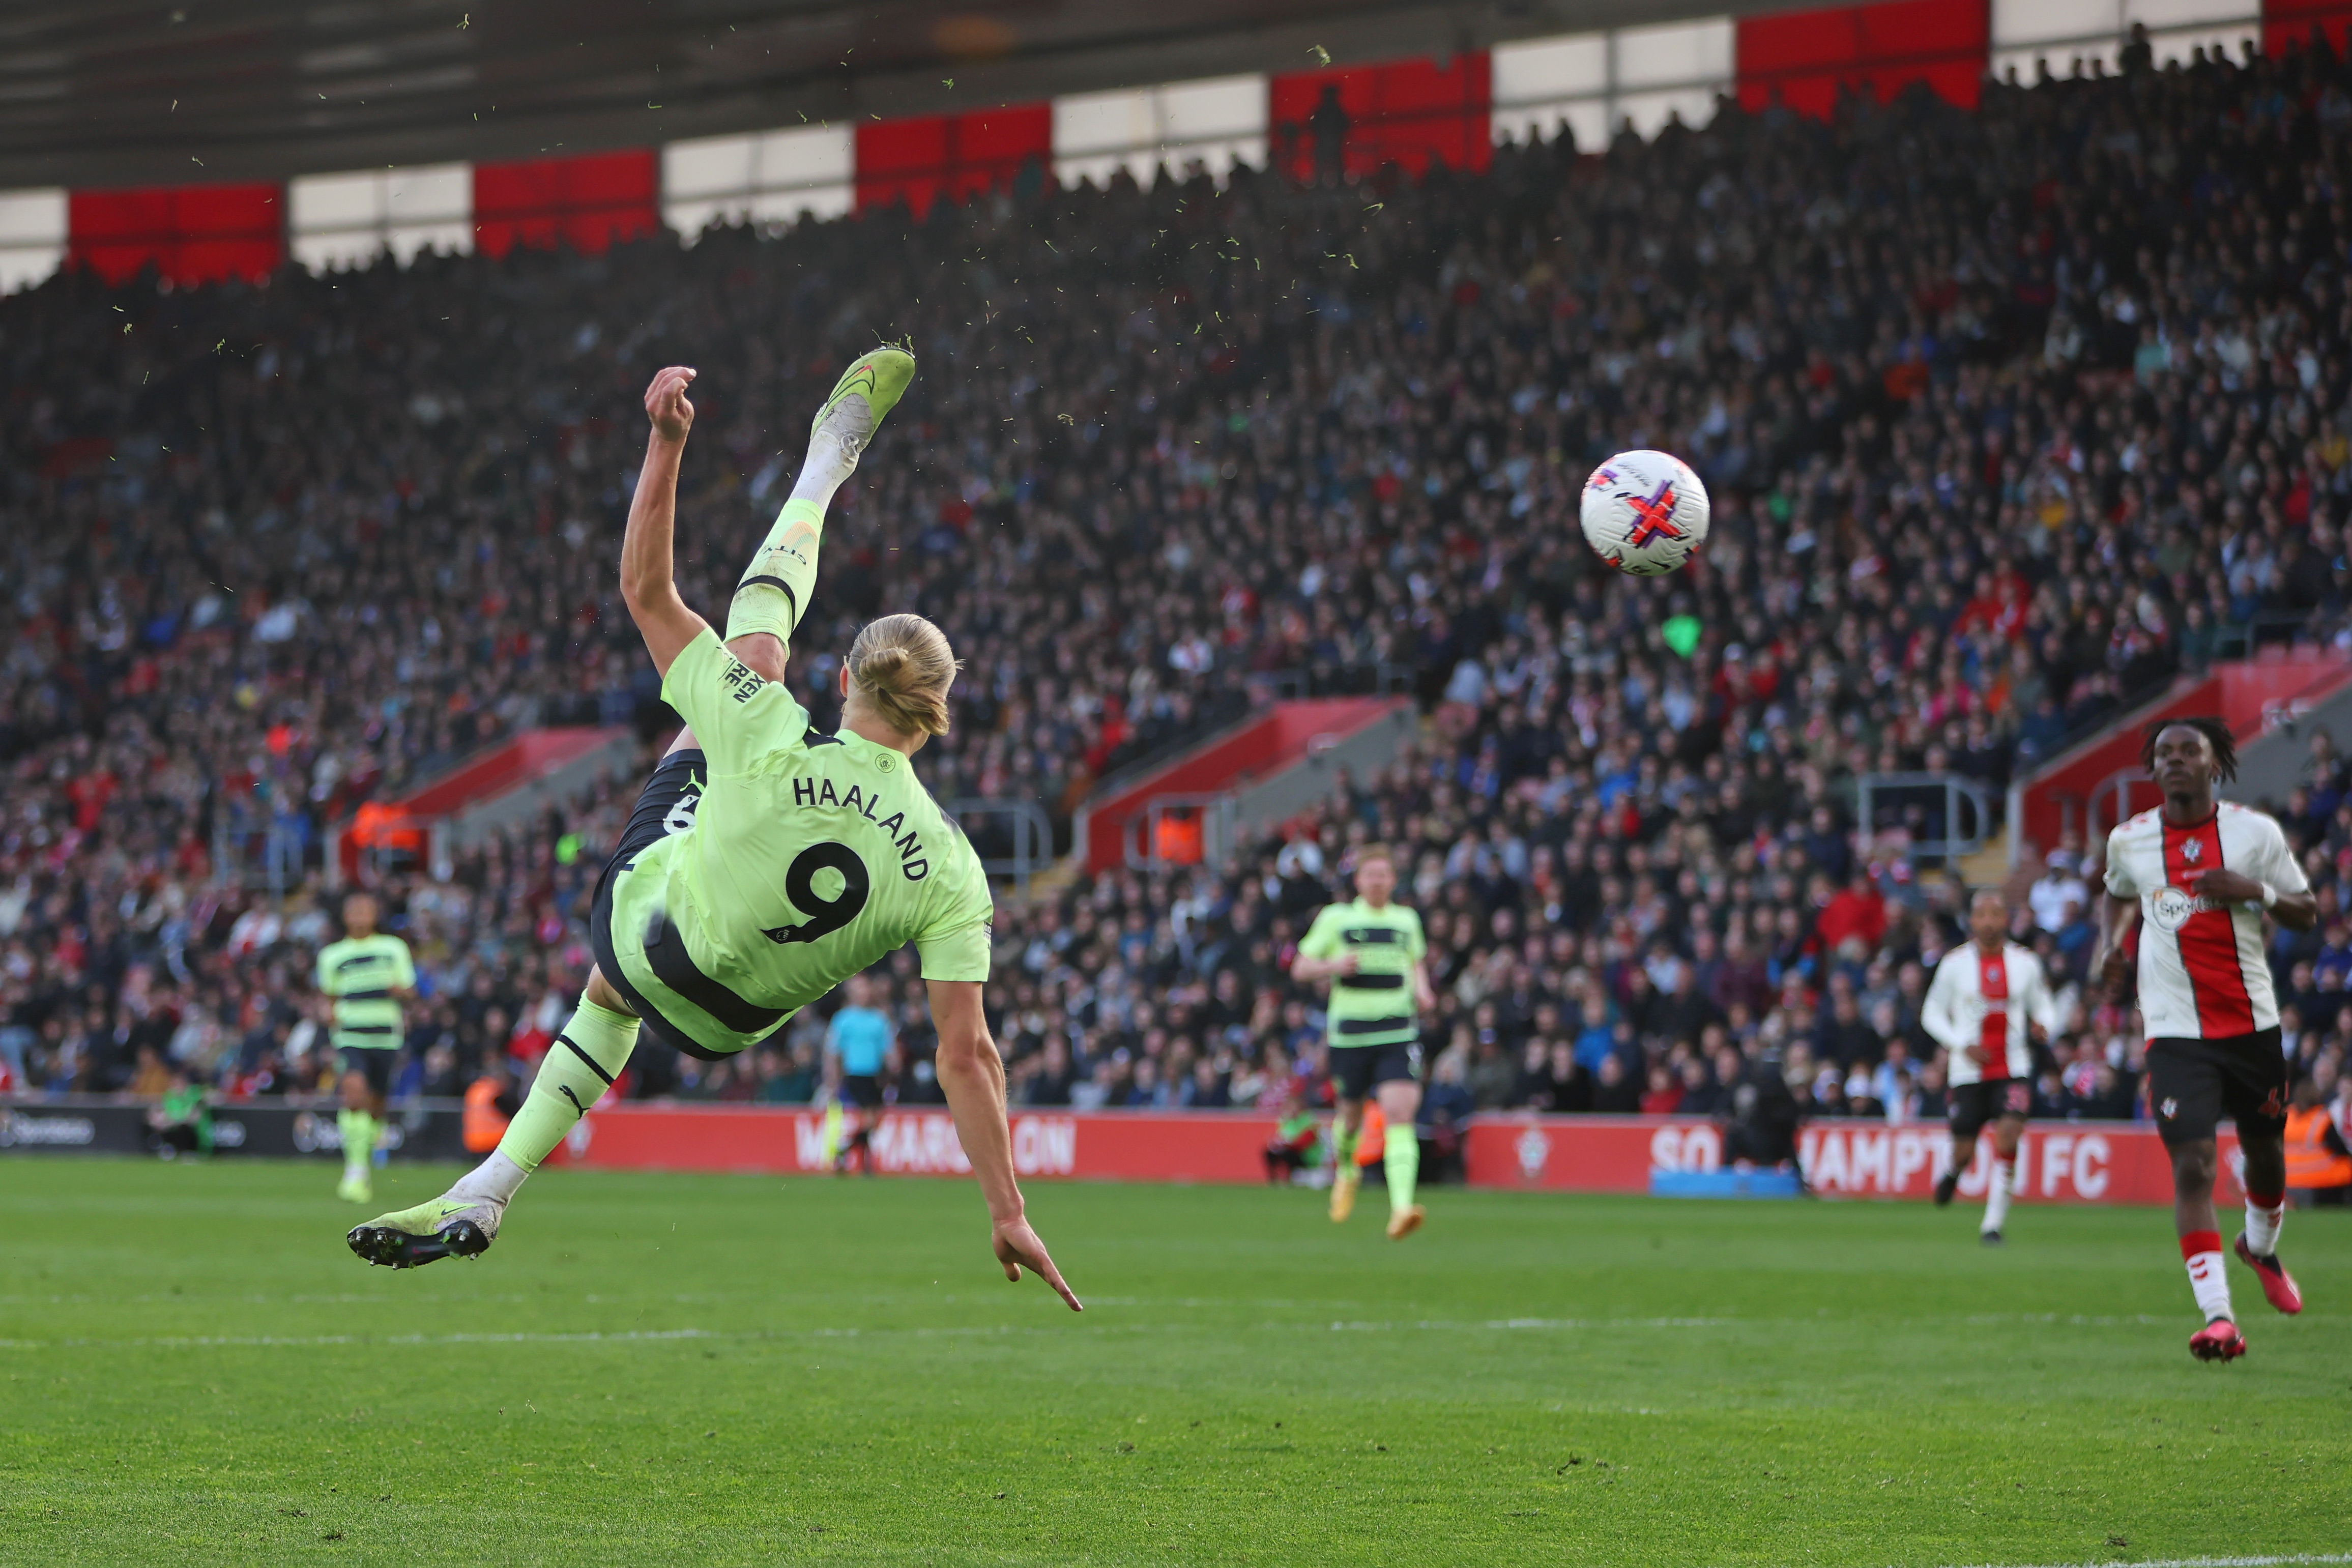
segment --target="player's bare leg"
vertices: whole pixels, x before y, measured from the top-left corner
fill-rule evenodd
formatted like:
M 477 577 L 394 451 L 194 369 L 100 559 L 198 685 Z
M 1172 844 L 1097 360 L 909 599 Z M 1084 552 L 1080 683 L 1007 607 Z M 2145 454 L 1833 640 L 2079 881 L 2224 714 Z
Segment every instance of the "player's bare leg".
M 1422 1095 L 1420 1084 L 1412 1079 L 1384 1081 L 1375 1089 L 1385 1128 L 1384 1167 L 1391 1202 L 1391 1213 L 1386 1233 L 1391 1240 L 1401 1240 L 1418 1230 L 1425 1219 L 1425 1210 L 1415 1199 L 1419 1158 L 1416 1119 Z
M 2217 1142 L 2210 1138 L 2183 1142 L 2171 1147 L 2176 1193 L 2176 1228 L 2198 1308 L 2208 1321 L 2190 1340 L 2190 1352 L 2200 1360 L 2228 1361 L 2244 1354 L 2246 1344 L 2235 1323 L 2211 1194 L 2218 1163 Z
M 2017 1185 L 2017 1152 L 2024 1121 L 2022 1117 L 2003 1115 L 1992 1127 L 1993 1157 L 1988 1175 L 1986 1209 L 1980 1226 L 1980 1241 L 1989 1247 L 2004 1245 L 2003 1231 L 2010 1205 Z
M 1333 1177 L 1329 1201 L 1329 1215 L 1333 1223 L 1343 1223 L 1351 1216 L 1360 1174 L 1354 1157 L 1356 1140 L 1361 1125 L 1363 1101 L 1341 1099 L 1337 1101 L 1332 1131 Z
M 2246 1222 L 2233 1247 L 2239 1259 L 2256 1273 L 2269 1304 L 2284 1314 L 2300 1313 L 2303 1304 L 2298 1286 L 2276 1256 L 2277 1241 L 2284 1216 L 2286 1173 L 2284 1137 L 2248 1136 L 2242 1129 L 2240 1140 L 2246 1195 Z
M 845 1163 L 854 1152 L 861 1173 L 870 1177 L 877 1173 L 872 1141 L 879 1123 L 880 1112 L 871 1108 L 862 1106 L 857 1109 L 855 1129 L 842 1157 Z
M 1973 1132 L 1964 1141 L 1955 1137 L 1951 1140 L 1947 1171 L 1937 1179 L 1934 1189 L 1933 1201 L 1936 1207 L 1948 1206 L 1953 1200 L 1960 1176 L 1973 1162 L 1978 1140 Z

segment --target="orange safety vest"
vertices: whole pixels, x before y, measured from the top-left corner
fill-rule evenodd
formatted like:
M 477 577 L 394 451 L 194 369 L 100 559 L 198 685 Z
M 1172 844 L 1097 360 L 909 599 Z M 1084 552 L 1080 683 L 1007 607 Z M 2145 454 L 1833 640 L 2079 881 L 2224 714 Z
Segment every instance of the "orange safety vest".
M 1384 1157 L 1386 1123 L 1383 1113 L 1375 1102 L 1363 1107 L 1355 1149 L 1355 1159 L 1360 1167 L 1380 1163 Z
M 2333 1153 L 2324 1142 L 2331 1121 L 2325 1108 L 2317 1106 L 2288 1112 L 2285 1133 L 2286 1186 L 2300 1190 L 2333 1188 L 2352 1185 L 2352 1159 Z
M 370 802 L 362 805 L 355 815 L 351 831 L 353 841 L 362 847 L 381 847 L 420 851 L 424 846 L 425 834 L 416 819 L 381 802 Z
M 509 1119 L 499 1111 L 496 1103 L 499 1089 L 496 1081 L 487 1077 L 477 1080 L 466 1090 L 462 1129 L 464 1143 L 469 1152 L 487 1153 L 498 1146 L 509 1126 Z
M 1180 816 L 1171 814 L 1160 816 L 1156 824 L 1154 856 L 1160 860 L 1175 865 L 1198 865 L 1204 858 L 1204 826 L 1199 815 Z

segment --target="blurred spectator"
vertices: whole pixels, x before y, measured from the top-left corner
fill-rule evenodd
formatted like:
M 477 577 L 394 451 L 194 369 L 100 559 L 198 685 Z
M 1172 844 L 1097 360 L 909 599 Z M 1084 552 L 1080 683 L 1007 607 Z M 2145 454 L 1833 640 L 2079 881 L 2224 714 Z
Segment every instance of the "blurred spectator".
M 1449 1050 L 1436 1056 L 1417 1116 L 1417 1130 L 1423 1147 L 1422 1180 L 1428 1183 L 1460 1178 L 1463 1169 L 1463 1142 L 1468 1119 L 1475 1109 L 1467 1083 L 1466 1062 L 1460 1053 Z
M 477 1079 L 465 1089 L 462 1133 L 466 1148 L 471 1153 L 485 1154 L 496 1149 L 513 1116 L 520 1110 L 521 1097 L 503 1058 L 492 1058 Z
M 186 1068 L 175 1063 L 168 1071 L 166 1087 L 147 1116 L 151 1145 L 167 1160 L 180 1154 L 209 1154 L 215 1145 L 208 1089 L 193 1082 Z
M 1300 1173 L 1317 1163 L 1321 1141 L 1320 1125 L 1311 1110 L 1294 1095 L 1286 1097 L 1281 1105 L 1276 1132 L 1262 1152 L 1268 1183 L 1295 1181 Z
M 2079 856 L 2064 848 L 2052 849 L 2045 858 L 2045 871 L 2030 888 L 2027 901 L 2036 928 L 2056 932 L 2068 924 L 2070 907 L 2077 920 L 2090 905 L 2090 892 L 2079 871 Z
M 1271 691 L 1412 690 L 1430 716 L 1415 744 L 1209 868 L 1112 869 L 1003 906 L 988 1003 L 1021 1092 L 1081 1106 L 1229 1099 L 1313 1072 L 1314 1002 L 1282 980 L 1286 949 L 1374 836 L 1412 863 L 1444 994 L 1424 1038 L 1455 1050 L 1477 1107 L 1576 1103 L 1634 1110 L 1662 1066 L 1679 1092 L 1738 1097 L 1769 1061 L 1789 1107 L 1895 1106 L 1885 1064 L 1914 1050 L 1922 962 L 1956 940 L 1947 869 L 1911 855 L 1928 823 L 1855 823 L 1860 775 L 1942 770 L 1997 785 L 2170 675 L 2267 641 L 2343 637 L 2352 345 L 2345 340 L 2343 61 L 2316 47 L 2270 59 L 1986 92 L 1980 110 L 1854 96 L 1829 124 L 1723 104 L 1708 125 L 1584 155 L 1564 142 L 1500 146 L 1490 169 L 1349 187 L 1344 110 L 1279 174 L 983 197 L 934 210 L 621 247 L 598 260 L 520 250 L 173 293 L 71 273 L 0 303 L 22 408 L 0 470 L 0 1058 L 46 1092 L 153 1089 L 166 1062 L 198 1063 L 232 1093 L 311 1092 L 322 1066 L 304 989 L 330 829 L 499 737 L 551 721 L 664 722 L 613 576 L 635 395 L 654 363 L 691 357 L 727 412 L 690 482 L 677 571 L 690 602 L 723 605 L 745 508 L 772 507 L 788 434 L 857 343 L 905 332 L 941 372 L 841 502 L 814 651 L 885 606 L 934 614 L 969 660 L 953 731 L 921 763 L 934 794 L 1031 800 L 1066 826 L 1096 779 L 1233 718 Z M 584 906 L 632 792 L 625 780 L 457 851 L 446 875 L 390 851 L 363 868 L 419 961 L 419 1083 L 541 1050 L 585 973 Z M 1576 494 L 1591 464 L 1635 441 L 1687 454 L 1717 498 L 1707 550 L 1674 579 L 1636 583 L 1599 568 L 1577 536 Z M 2137 1093 L 2134 1019 L 2096 997 L 2042 1078 L 2053 1113 L 2114 1114 Z M 2313 757 L 2288 831 L 2338 924 L 2352 834 L 2333 750 Z M 692 1065 L 649 1045 L 631 1066 L 633 1093 L 751 1097 L 812 1064 Z M 2341 1059 L 2342 942 L 2277 954 L 2313 964 L 2298 1071 Z M 2079 971 L 2092 900 L 2077 860 L 2035 884 L 2032 920 Z M 812 651 L 793 687 L 828 729 L 833 653 Z M 909 1037 L 890 1092 L 924 1097 L 926 1051 Z M 1933 1055 L 1912 1058 L 1922 1117 L 1941 1088 Z M 1633 202 L 1674 207 L 1629 239 Z

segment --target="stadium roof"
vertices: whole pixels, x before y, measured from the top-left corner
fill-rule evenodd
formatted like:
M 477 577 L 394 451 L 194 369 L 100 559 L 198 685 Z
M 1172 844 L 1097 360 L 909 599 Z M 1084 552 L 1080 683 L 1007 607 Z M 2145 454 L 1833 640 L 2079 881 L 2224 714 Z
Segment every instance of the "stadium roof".
M 173 184 L 586 151 L 815 121 L 941 112 L 1098 89 L 1317 65 L 1454 52 L 1517 38 L 1787 7 L 1788 0 L 892 0 L 861 5 L 811 0 L 79 0 L 0 16 L 0 186 Z

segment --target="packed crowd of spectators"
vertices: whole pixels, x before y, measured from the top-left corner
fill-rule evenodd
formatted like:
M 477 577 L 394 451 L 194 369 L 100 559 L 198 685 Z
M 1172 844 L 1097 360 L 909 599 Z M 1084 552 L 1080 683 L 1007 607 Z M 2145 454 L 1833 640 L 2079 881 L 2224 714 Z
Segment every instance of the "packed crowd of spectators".
M 1952 884 L 1907 849 L 1920 820 L 1853 821 L 1854 776 L 1921 768 L 2001 781 L 2167 676 L 2273 636 L 2335 636 L 2345 608 L 2352 79 L 2329 52 L 1986 90 L 1982 108 L 1850 100 L 1830 124 L 1724 103 L 1710 124 L 1593 149 L 1506 144 L 1488 171 L 1307 189 L 1263 174 L 1028 195 L 578 255 L 466 257 L 175 292 L 70 275 L 0 304 L 0 348 L 17 402 L 0 490 L 0 1071 L 40 1088 L 121 1089 L 175 1056 L 242 1089 L 316 1077 L 308 955 L 332 926 L 314 883 L 325 827 L 486 741 L 539 722 L 660 716 L 613 573 L 651 369 L 693 362 L 701 416 L 683 488 L 678 571 L 688 601 L 715 610 L 788 482 L 804 418 L 847 356 L 880 334 L 913 342 L 924 379 L 839 503 L 793 684 L 828 728 L 834 653 L 868 614 L 914 608 L 939 619 L 967 660 L 955 728 L 919 764 L 937 796 L 1028 797 L 1062 819 L 1096 778 L 1267 693 L 1410 683 L 1429 718 L 1420 746 L 1223 868 L 1109 875 L 1002 913 L 994 1004 L 1020 1094 L 1038 1103 L 1264 1104 L 1314 1095 L 1315 997 L 1283 979 L 1288 945 L 1369 837 L 1402 847 L 1441 983 L 1431 1098 L 1445 1106 L 1716 1110 L 1767 1059 L 1815 1113 L 1932 1115 L 1941 1079 L 1916 1018 L 1925 966 L 1956 936 Z M 553 1029 L 586 967 L 579 920 L 627 788 L 391 889 L 427 978 L 408 1087 L 436 1088 Z M 1715 494 L 1715 536 L 1695 565 L 1665 582 L 1622 581 L 1595 563 L 1574 528 L 1576 493 L 1595 458 L 1636 445 L 1686 454 Z M 2086 993 L 2037 1086 L 2052 1114 L 2129 1114 L 2138 1059 L 2128 1013 Z M 2300 1050 L 2341 1054 L 2347 1019 L 2317 1016 L 2347 969 L 2335 865 L 2351 812 L 2318 780 L 2299 817 L 2336 939 L 2279 955 L 2308 1005 Z M 819 1081 L 815 1015 L 751 1059 L 716 1071 L 646 1058 L 639 1091 L 788 1100 Z M 2084 916 L 2061 903 L 2019 917 L 2080 989 Z M 901 1095 L 930 1095 L 913 980 L 898 973 Z M 259 886 L 265 831 L 287 899 Z

